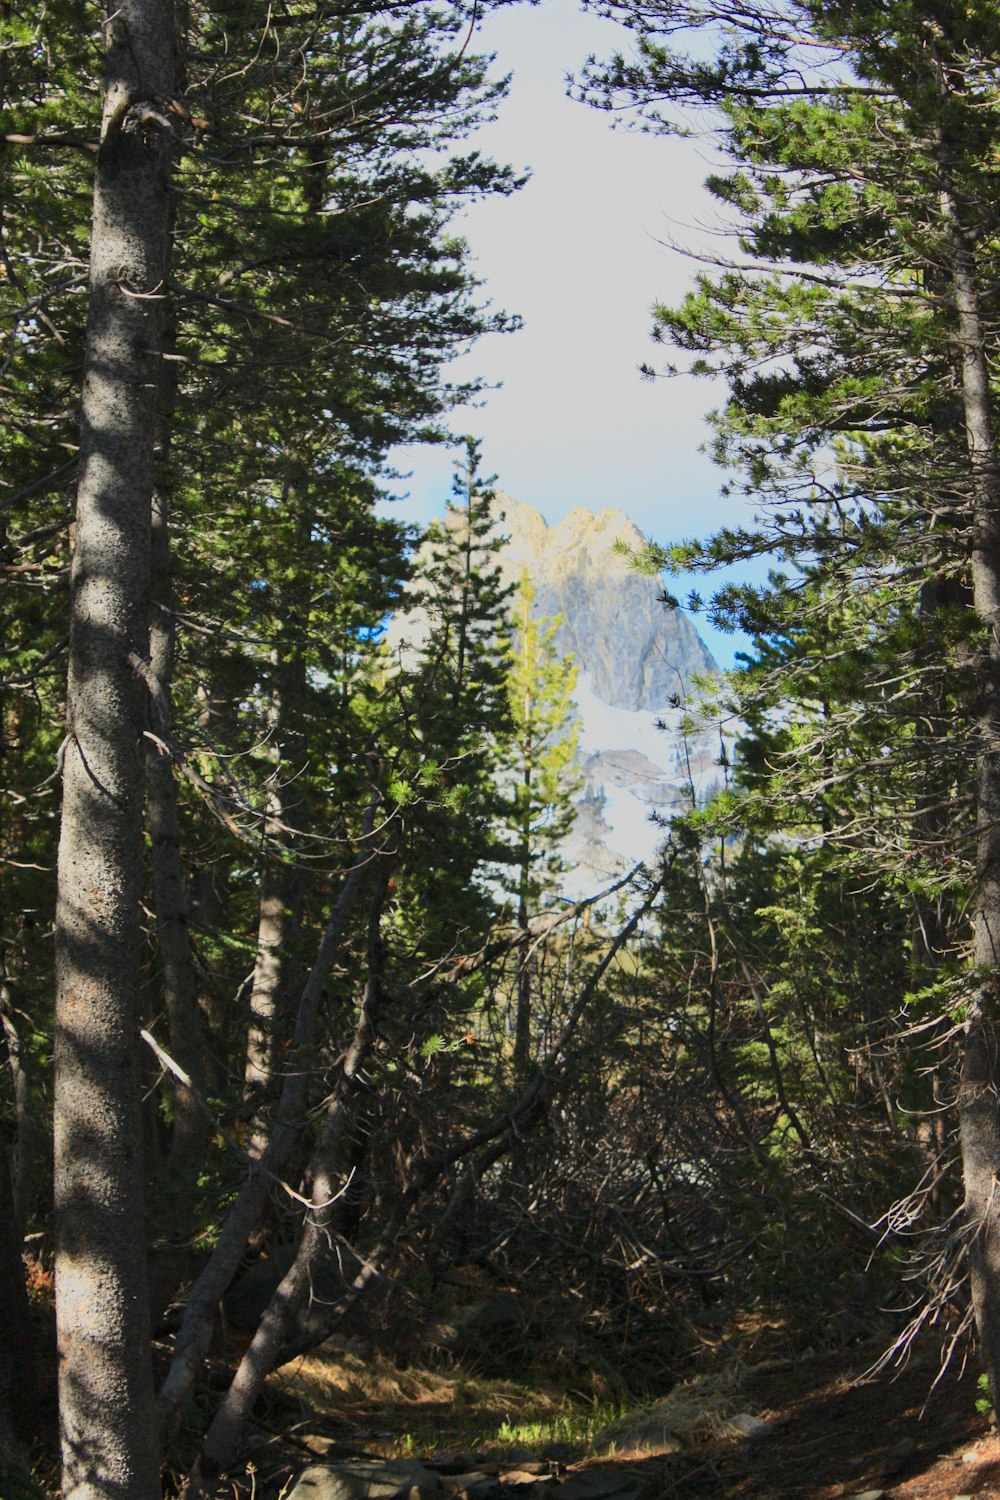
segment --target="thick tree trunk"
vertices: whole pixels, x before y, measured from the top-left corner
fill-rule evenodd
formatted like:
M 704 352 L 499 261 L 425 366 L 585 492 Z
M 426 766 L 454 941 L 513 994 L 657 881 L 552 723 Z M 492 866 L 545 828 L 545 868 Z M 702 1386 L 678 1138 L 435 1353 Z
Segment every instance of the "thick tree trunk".
M 1000 1390 L 1000 1132 L 1000 1065 L 998 1061 L 998 1028 L 1000 1024 L 1000 456 L 993 424 L 992 398 L 973 247 L 965 233 L 951 193 L 942 193 L 943 215 L 950 234 L 955 305 L 957 311 L 963 405 L 973 489 L 972 583 L 974 608 L 988 635 L 979 663 L 976 880 L 974 935 L 975 989 L 966 1026 L 959 1101 L 966 1212 L 970 1230 L 970 1263 L 972 1298 L 983 1354 L 994 1392 Z
M 62 817 L 58 865 L 55 1123 L 56 1292 L 64 1498 L 71 1500 L 153 1500 L 161 1494 L 154 1429 L 143 1226 L 144 1184 L 137 1074 L 139 903 L 142 887 L 143 735 L 146 693 L 129 660 L 146 654 L 154 410 L 160 367 L 160 307 L 167 276 L 170 129 L 163 105 L 172 93 L 173 25 L 171 0 L 123 0 L 106 24 L 107 81 L 95 183 L 75 548 L 71 573 L 71 629 Z

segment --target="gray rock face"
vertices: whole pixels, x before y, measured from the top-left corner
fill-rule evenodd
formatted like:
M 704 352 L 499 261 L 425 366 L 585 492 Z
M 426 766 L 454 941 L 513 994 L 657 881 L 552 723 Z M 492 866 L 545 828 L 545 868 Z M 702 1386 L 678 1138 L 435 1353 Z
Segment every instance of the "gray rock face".
M 443 1493 L 440 1478 L 416 1460 L 388 1461 L 354 1462 L 335 1465 L 314 1466 L 304 1470 L 290 1493 L 289 1500 L 412 1500 L 428 1500 Z
M 563 654 L 574 653 L 596 696 L 611 707 L 661 712 L 675 695 L 689 692 L 693 675 L 714 673 L 716 664 L 683 610 L 668 610 L 659 600 L 659 581 L 637 573 L 627 557 L 615 552 L 616 542 L 640 551 L 646 538 L 620 509 L 574 510 L 557 525 L 550 527 L 535 508 L 502 494 L 497 497 L 509 543 L 499 558 L 506 579 L 516 582 L 526 566 L 536 593 L 536 608 L 540 614 L 565 616 L 556 639 Z
M 637 573 L 629 558 L 615 551 L 618 542 L 638 552 L 646 539 L 620 509 L 575 510 L 556 526 L 548 526 L 537 509 L 501 494 L 502 530 L 509 540 L 498 559 L 507 581 L 517 583 L 525 570 L 535 591 L 535 609 L 538 615 L 563 617 L 555 638 L 560 651 L 574 656 L 581 670 L 575 695 L 580 719 L 579 764 L 583 779 L 576 824 L 562 852 L 569 871 L 563 893 L 582 896 L 613 880 L 639 860 L 651 860 L 664 834 L 650 819 L 654 813 L 663 818 L 690 807 L 693 797 L 704 798 L 718 782 L 719 738 L 716 730 L 681 735 L 680 724 L 692 707 L 693 679 L 716 674 L 715 662 L 686 615 L 660 603 L 660 580 Z

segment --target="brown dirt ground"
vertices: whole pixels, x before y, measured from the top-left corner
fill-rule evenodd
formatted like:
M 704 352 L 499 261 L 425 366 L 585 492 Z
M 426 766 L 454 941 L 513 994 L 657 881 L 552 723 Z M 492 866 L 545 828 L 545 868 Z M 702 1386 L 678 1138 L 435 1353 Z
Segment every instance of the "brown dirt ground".
M 805 1360 L 781 1371 L 749 1372 L 745 1387 L 748 1407 L 772 1425 L 771 1435 L 755 1442 L 725 1445 L 670 1461 L 651 1459 L 628 1465 L 651 1480 L 649 1500 L 659 1496 L 689 1500 L 832 1500 L 880 1490 L 888 1500 L 955 1500 L 959 1497 L 1000 1497 L 1000 1443 L 976 1408 L 975 1374 L 947 1372 L 932 1391 L 936 1362 L 919 1360 L 895 1376 L 863 1377 L 841 1354 Z M 905 1461 L 889 1455 L 902 1438 L 911 1438 L 916 1447 Z
M 748 1442 L 725 1442 L 671 1456 L 617 1454 L 612 1461 L 588 1460 L 578 1466 L 592 1472 L 607 1467 L 640 1475 L 648 1482 L 647 1500 L 836 1500 L 875 1491 L 889 1500 L 962 1500 L 966 1497 L 1000 1497 L 1000 1442 L 976 1408 L 975 1372 L 949 1370 L 932 1390 L 937 1364 L 935 1357 L 916 1358 L 901 1373 L 866 1377 L 857 1355 L 847 1352 L 784 1361 L 781 1368 L 749 1370 L 741 1383 L 743 1408 L 763 1417 L 773 1429 L 766 1438 Z M 274 1447 L 256 1456 L 256 1496 L 276 1496 L 302 1466 L 322 1459 L 288 1448 L 288 1435 L 272 1428 Z M 334 1423 L 341 1453 L 372 1446 L 373 1429 L 354 1426 L 363 1413 L 357 1408 Z M 386 1429 L 406 1430 L 404 1405 L 364 1413 Z M 904 1438 L 914 1445 L 905 1460 L 891 1452 Z M 239 1496 L 244 1487 L 233 1473 L 229 1493 Z M 448 1425 L 448 1410 L 434 1413 L 443 1431 Z

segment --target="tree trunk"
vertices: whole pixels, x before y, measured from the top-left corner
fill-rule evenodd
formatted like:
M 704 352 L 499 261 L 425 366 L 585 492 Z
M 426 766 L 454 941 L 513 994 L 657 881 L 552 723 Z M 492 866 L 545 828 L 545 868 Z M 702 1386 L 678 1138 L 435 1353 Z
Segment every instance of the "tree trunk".
M 37 1429 L 38 1397 L 28 1298 L 21 1255 L 22 1238 L 17 1228 L 13 1213 L 13 1193 L 6 1152 L 0 1139 L 0 1453 L 12 1437 L 27 1443 L 40 1436 Z
M 296 915 L 302 896 L 302 872 L 267 852 L 262 863 L 258 926 L 257 954 L 249 1007 L 250 1017 L 244 1080 L 244 1098 L 258 1107 L 275 1092 L 278 1070 L 276 1061 L 287 1024 L 289 980 L 297 924 Z M 281 661 L 280 648 L 271 659 L 275 674 L 271 713 L 272 747 L 274 770 L 268 784 L 265 832 L 272 843 L 287 849 L 291 844 L 290 820 L 301 803 L 301 789 L 293 793 L 291 784 L 296 776 L 304 776 L 303 769 L 288 758 L 302 749 L 301 737 L 290 729 L 296 697 L 299 704 L 305 689 L 305 669 L 300 649 L 289 645 L 289 657 Z M 253 1132 L 251 1148 L 259 1154 L 266 1144 L 266 1130 L 259 1125 Z
M 47 1155 L 47 1145 L 43 1128 L 39 1121 L 27 1065 L 27 1054 L 18 1031 L 13 987 L 8 979 L 4 954 L 0 950 L 0 1023 L 3 1033 L 0 1050 L 5 1052 L 12 1079 L 16 1120 L 16 1141 L 12 1180 L 12 1197 L 14 1220 L 20 1244 L 27 1230 L 32 1194 L 36 1186 L 37 1161 L 39 1154 Z
M 156 1171 L 157 1191 L 156 1249 L 149 1262 L 151 1318 L 155 1324 L 188 1276 L 190 1264 L 188 1244 L 196 1220 L 199 1170 L 209 1137 L 210 1123 L 197 1098 L 206 1093 L 206 1072 L 197 976 L 189 926 L 189 906 L 180 838 L 176 780 L 172 757 L 166 749 L 150 740 L 147 745 L 147 807 L 160 991 L 167 1021 L 170 1053 L 191 1081 L 190 1086 L 172 1074 L 172 1129 L 165 1164 L 148 1163 L 150 1178 Z M 154 732 L 162 736 L 170 730 L 171 697 L 175 644 L 175 621 L 170 580 L 167 496 L 159 484 L 152 500 L 152 597 L 149 639 L 150 667 L 159 690 L 149 709 Z M 149 1096 L 155 1109 L 159 1094 L 152 1088 Z
M 166 1012 L 171 1053 L 194 1084 L 194 1091 L 177 1079 L 173 1080 L 173 1127 L 170 1141 L 168 1194 L 184 1199 L 174 1205 L 173 1220 L 185 1217 L 190 1204 L 184 1190 L 195 1177 L 209 1135 L 209 1123 L 194 1094 L 205 1090 L 205 1065 L 196 971 L 189 930 L 189 905 L 180 841 L 176 780 L 171 755 L 161 746 L 150 742 L 147 751 L 147 796 L 153 893 L 163 1002 Z M 177 386 L 176 363 L 165 360 L 160 377 L 155 453 L 156 474 L 151 507 L 151 606 L 149 626 L 149 661 L 158 695 L 149 701 L 153 731 L 166 735 L 171 727 L 176 628 L 170 557 L 170 515 L 167 467 Z M 175 349 L 176 331 L 172 315 L 164 332 L 164 347 L 169 354 Z
M 973 956 L 977 981 L 966 1025 L 959 1099 L 961 1145 L 970 1238 L 970 1267 L 972 1298 L 983 1355 L 994 1393 L 1000 1389 L 1000 1202 L 996 1188 L 1000 1169 L 1000 1071 L 997 1046 L 1000 1021 L 1000 676 L 1000 460 L 994 428 L 985 332 L 980 307 L 974 252 L 951 193 L 942 192 L 943 217 L 949 233 L 961 369 L 961 385 L 973 495 L 972 581 L 974 609 L 988 632 L 978 671 L 977 834 Z
M 523 1080 L 515 1080 L 515 1095 L 504 1112 L 457 1144 L 426 1156 L 412 1169 L 407 1186 L 394 1201 L 373 1247 L 367 1252 L 354 1279 L 317 1328 L 288 1343 L 296 1313 L 310 1291 L 314 1274 L 331 1248 L 330 1226 L 334 1201 L 343 1184 L 338 1178 L 337 1164 L 344 1126 L 350 1119 L 349 1101 L 353 1086 L 371 1051 L 381 1002 L 381 915 L 386 893 L 385 878 L 375 891 L 369 912 L 367 981 L 352 1040 L 347 1050 L 312 1160 L 312 1199 L 295 1260 L 278 1287 L 207 1434 L 202 1457 L 204 1475 L 211 1480 L 234 1460 L 256 1399 L 270 1370 L 324 1341 L 377 1278 L 412 1209 L 450 1167 L 504 1136 L 506 1144 L 485 1157 L 484 1167 L 507 1152 L 506 1138 L 517 1139 L 552 1081 L 552 1072 L 572 1039 L 578 1023 L 616 955 L 632 935 L 659 892 L 653 887 L 614 940 L 576 999 L 551 1055 Z M 200 1489 L 201 1475 L 196 1468 L 193 1491 Z
M 122 0 L 106 25 L 107 84 L 95 180 L 75 547 L 71 575 L 68 717 L 58 869 L 54 1123 L 57 1323 L 64 1500 L 158 1500 L 160 1488 L 154 1425 L 143 1228 L 144 1180 L 137 1081 L 138 967 L 141 933 L 144 688 L 132 665 L 146 656 L 154 409 L 160 371 L 160 309 L 167 273 L 171 130 L 162 106 L 172 93 L 173 25 L 171 0 Z
M 353 1094 L 376 1039 L 376 1026 L 381 1003 L 382 958 L 381 917 L 388 891 L 390 861 L 386 859 L 370 904 L 368 927 L 367 978 L 353 1037 L 345 1055 L 312 1159 L 312 1198 L 296 1257 L 270 1303 L 206 1436 L 203 1454 L 207 1474 L 216 1473 L 231 1463 L 264 1380 L 278 1362 L 279 1355 L 300 1306 L 312 1287 L 314 1274 L 330 1245 L 329 1230 L 342 1183 L 338 1170 L 343 1134 L 353 1115 Z
M 197 1088 L 204 1092 L 204 1061 L 196 976 L 188 923 L 188 904 L 181 853 L 175 776 L 170 755 L 151 743 L 147 763 L 148 808 L 153 886 L 163 1001 L 166 1012 L 171 1052 Z M 150 630 L 150 665 L 163 694 L 163 707 L 169 711 L 174 652 L 174 618 L 170 607 L 168 522 L 165 497 L 158 492 L 154 499 L 152 549 L 155 588 Z M 208 1137 L 209 1124 L 191 1089 L 175 1080 L 173 1099 L 173 1129 L 170 1146 L 170 1174 L 180 1180 L 198 1161 Z
M 277 1082 L 279 1048 L 285 1037 L 294 944 L 303 884 L 301 871 L 266 851 L 262 866 L 256 963 L 250 999 L 250 1018 L 244 1078 L 244 1098 L 256 1107 L 274 1095 Z M 272 683 L 269 719 L 270 742 L 268 749 L 274 768 L 268 782 L 264 832 L 272 848 L 291 849 L 294 840 L 293 819 L 301 814 L 307 781 L 306 749 L 300 721 L 306 678 L 303 638 L 308 627 L 290 600 L 271 655 Z M 305 468 L 296 459 L 286 459 L 281 501 L 283 512 L 294 502 L 298 511 L 296 532 L 301 546 L 307 545 L 312 528 Z M 251 1138 L 251 1150 L 259 1154 L 266 1145 L 267 1129 L 258 1124 Z
M 263 1156 L 255 1165 L 226 1218 L 213 1252 L 189 1294 L 170 1367 L 157 1398 L 157 1416 L 162 1439 L 174 1434 L 208 1348 L 216 1309 L 239 1265 L 250 1234 L 257 1223 L 276 1178 L 280 1177 L 297 1143 L 305 1120 L 311 1069 L 293 1067 L 284 1075 L 276 1122 Z M 342 940 L 346 925 L 366 880 L 371 859 L 375 813 L 380 799 L 375 794 L 365 814 L 363 837 L 356 858 L 328 920 L 314 964 L 302 990 L 290 1051 L 294 1058 L 299 1048 L 312 1048 L 325 984 Z

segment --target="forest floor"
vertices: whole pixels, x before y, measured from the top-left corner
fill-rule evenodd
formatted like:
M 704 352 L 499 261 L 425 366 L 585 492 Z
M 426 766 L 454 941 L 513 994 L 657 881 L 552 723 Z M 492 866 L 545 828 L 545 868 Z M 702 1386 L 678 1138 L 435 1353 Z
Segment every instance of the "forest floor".
M 959 1500 L 1000 1496 L 1000 1444 L 987 1418 L 977 1411 L 974 1372 L 949 1370 L 932 1390 L 937 1366 L 935 1356 L 915 1357 L 902 1372 L 870 1377 L 856 1351 L 802 1357 L 741 1371 L 735 1407 L 763 1419 L 769 1430 L 765 1436 L 741 1441 L 727 1436 L 690 1441 L 678 1452 L 630 1450 L 627 1442 L 608 1451 L 568 1455 L 564 1473 L 607 1474 L 645 1480 L 644 1500 L 826 1500 L 856 1496 L 877 1500 Z M 260 1436 L 251 1477 L 258 1498 L 286 1492 L 302 1467 L 355 1453 L 437 1459 L 456 1452 L 474 1454 L 477 1467 L 517 1468 L 518 1460 L 484 1434 L 476 1445 L 476 1423 L 490 1420 L 460 1380 L 462 1422 L 457 1426 L 453 1386 L 445 1379 L 436 1386 L 414 1379 L 408 1394 L 403 1388 L 389 1401 L 328 1404 L 316 1390 L 311 1416 L 282 1428 L 273 1412 L 270 1438 Z M 688 1386 L 696 1400 L 698 1390 L 712 1391 L 714 1376 Z M 546 1444 L 538 1441 L 535 1457 L 546 1455 Z M 308 1380 L 299 1385 L 299 1399 L 305 1396 Z
M 900 1372 L 868 1373 L 880 1342 L 822 1353 L 793 1352 L 780 1332 L 771 1348 L 762 1347 L 755 1333 L 731 1358 L 732 1345 L 709 1351 L 710 1368 L 638 1410 L 617 1411 L 567 1396 L 572 1379 L 521 1382 L 419 1368 L 407 1369 L 362 1343 L 318 1351 L 270 1378 L 269 1395 L 249 1442 L 251 1461 L 229 1472 L 223 1491 L 228 1500 L 280 1500 L 306 1467 L 358 1458 L 444 1460 L 468 1455 L 470 1467 L 506 1474 L 532 1460 L 551 1460 L 552 1474 L 643 1480 L 643 1500 L 869 1500 L 1000 1500 L 1000 1441 L 989 1418 L 977 1410 L 976 1372 L 953 1364 L 935 1384 L 940 1362 L 935 1347 L 921 1348 Z M 626 1432 L 652 1410 L 683 1417 L 682 1443 L 630 1445 Z M 747 1413 L 767 1424 L 764 1436 L 740 1440 L 725 1424 L 734 1413 Z M 223 1376 L 236 1350 L 215 1362 L 215 1376 Z M 557 1500 L 559 1485 L 546 1492 Z
M 960 1496 L 1000 1496 L 1000 1446 L 985 1416 L 976 1411 L 976 1382 L 970 1370 L 959 1379 L 949 1371 L 931 1392 L 937 1362 L 918 1360 L 893 1378 L 889 1373 L 867 1379 L 854 1358 L 842 1354 L 804 1360 L 783 1371 L 749 1372 L 743 1389 L 748 1403 L 772 1428 L 769 1436 L 756 1442 L 729 1446 L 706 1457 L 702 1474 L 679 1475 L 673 1493 L 736 1500 L 829 1500 L 835 1497 L 883 1493 L 887 1500 L 956 1500 Z

